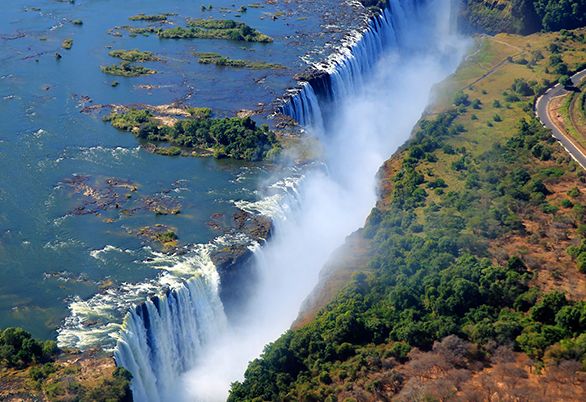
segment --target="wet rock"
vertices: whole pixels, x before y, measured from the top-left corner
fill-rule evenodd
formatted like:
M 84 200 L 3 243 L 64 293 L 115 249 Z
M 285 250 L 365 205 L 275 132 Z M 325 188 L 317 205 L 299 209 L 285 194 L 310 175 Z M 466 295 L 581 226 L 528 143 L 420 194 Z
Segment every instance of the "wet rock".
M 147 226 L 143 227 L 136 231 L 130 231 L 130 233 L 135 234 L 141 237 L 149 240 L 156 243 L 164 249 L 162 250 L 169 251 L 177 248 L 178 242 L 178 237 L 176 233 L 176 229 L 172 227 L 165 225 L 161 224 L 157 224 L 153 226 Z
M 260 243 L 265 241 L 270 237 L 272 230 L 272 223 L 271 219 L 265 216 L 250 213 L 240 209 L 234 214 L 233 218 L 236 229 L 240 232 L 244 233 L 252 239 Z
M 141 212 L 151 212 L 157 215 L 175 215 L 181 212 L 181 204 L 171 194 L 176 187 L 165 189 L 159 193 L 147 196 L 137 195 L 139 188 L 137 184 L 129 180 L 118 178 L 107 178 L 103 180 L 95 180 L 88 176 L 76 175 L 61 182 L 75 193 L 80 195 L 80 205 L 76 206 L 69 213 L 73 215 L 100 215 L 104 213 L 113 211 L 119 216 L 129 216 Z M 103 217 L 103 222 L 112 222 L 116 219 L 112 216 Z
M 145 197 L 143 201 L 146 208 L 157 215 L 176 215 L 180 213 L 181 209 L 181 205 L 173 198 L 168 196 L 164 193 L 153 196 Z
M 43 278 L 46 280 L 55 280 L 64 282 L 69 283 L 74 283 L 95 284 L 88 278 L 87 274 L 82 273 L 80 274 L 76 274 L 72 272 L 66 271 L 61 271 L 57 272 L 47 272 L 43 273 Z
M 294 76 L 295 80 L 302 82 L 311 82 L 315 80 L 318 80 L 325 79 L 325 77 L 330 75 L 326 72 L 326 71 L 314 68 L 312 68 L 301 73 L 297 74 Z
M 238 313 L 238 309 L 250 298 L 255 286 L 258 282 L 258 275 L 254 262 L 254 245 L 262 245 L 270 238 L 272 231 L 272 221 L 264 216 L 250 213 L 239 209 L 232 217 L 235 232 L 240 234 L 242 241 L 229 244 L 212 251 L 210 256 L 220 276 L 220 296 L 224 305 L 226 313 L 230 316 Z

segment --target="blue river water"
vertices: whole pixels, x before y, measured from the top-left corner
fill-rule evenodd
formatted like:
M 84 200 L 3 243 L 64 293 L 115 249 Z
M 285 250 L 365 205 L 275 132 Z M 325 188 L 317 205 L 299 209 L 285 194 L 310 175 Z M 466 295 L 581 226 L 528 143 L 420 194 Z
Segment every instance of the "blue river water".
M 272 166 L 206 158 L 165 157 L 147 153 L 132 135 L 112 129 L 97 113 L 81 113 L 84 107 L 102 104 L 167 104 L 178 100 L 189 106 L 211 107 L 216 115 L 230 115 L 242 109 L 271 109 L 273 100 L 294 84 L 293 75 L 307 66 L 302 58 L 336 35 L 320 35 L 321 17 L 299 4 L 277 6 L 225 0 L 213 0 L 213 10 L 202 11 L 201 6 L 210 2 L 179 0 L 79 0 L 75 2 L 50 0 L 11 0 L 0 14 L 0 327 L 21 325 L 38 337 L 55 338 L 74 301 L 85 300 L 104 290 L 156 278 L 161 272 L 150 263 L 157 254 L 155 245 L 135 234 L 141 227 L 162 224 L 175 229 L 181 245 L 204 244 L 222 234 L 222 226 L 228 226 L 237 201 L 256 201 L 260 181 L 272 174 Z M 175 13 L 164 26 L 184 25 L 187 17 L 237 19 L 274 38 L 274 43 L 266 44 L 216 40 L 161 40 L 155 35 L 134 37 L 123 31 L 120 37 L 107 32 L 117 25 L 148 26 L 147 22 L 128 21 L 130 16 L 137 14 Z M 108 76 L 100 71 L 100 66 L 119 61 L 108 56 L 109 49 L 136 49 L 154 51 L 163 60 L 144 64 L 158 71 L 155 75 L 133 78 Z M 223 68 L 198 63 L 192 52 L 212 52 L 235 58 L 283 64 L 286 70 L 254 70 Z M 128 203 L 131 213 L 111 209 L 77 213 L 91 198 L 88 188 L 124 193 L 133 186 Z M 179 215 L 157 215 L 143 206 L 152 198 L 181 206 Z M 63 39 L 74 39 L 71 50 L 60 48 Z M 128 187 L 107 185 L 113 178 L 115 183 L 128 183 Z M 317 38 L 314 42 L 302 39 L 313 32 Z M 84 21 L 81 26 L 71 22 L 77 19 Z M 238 12 L 241 6 L 247 6 L 247 12 Z

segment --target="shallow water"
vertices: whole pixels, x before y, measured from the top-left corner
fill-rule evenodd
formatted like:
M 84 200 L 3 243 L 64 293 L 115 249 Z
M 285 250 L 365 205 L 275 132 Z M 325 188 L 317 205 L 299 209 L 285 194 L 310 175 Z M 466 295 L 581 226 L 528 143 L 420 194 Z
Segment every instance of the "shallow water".
M 78 0 L 75 4 L 52 0 L 11 0 L 0 16 L 0 327 L 16 325 L 25 327 L 38 337 L 53 337 L 67 315 L 70 301 L 89 298 L 98 292 L 100 282 L 111 278 L 113 287 L 124 282 L 138 283 L 161 274 L 147 260 L 154 257 L 148 241 L 128 233 L 145 225 L 164 224 L 175 228 L 182 245 L 206 243 L 222 233 L 207 225 L 214 213 L 224 214 L 219 223 L 226 224 L 235 209 L 234 201 L 255 201 L 257 185 L 271 170 L 269 166 L 203 158 L 170 158 L 145 152 L 133 136 L 113 129 L 96 114 L 81 113 L 81 108 L 95 104 L 136 103 L 162 104 L 180 100 L 189 105 L 211 107 L 218 114 L 229 114 L 241 109 L 256 109 L 259 103 L 268 105 L 294 83 L 291 77 L 305 65 L 301 57 L 334 36 L 317 35 L 320 29 L 320 17 L 303 10 L 300 4 L 290 9 L 291 13 L 274 20 L 275 6 L 263 4 L 263 8 L 250 8 L 238 18 L 234 11 L 248 2 L 213 0 L 214 11 L 201 12 L 201 3 L 181 0 Z M 169 20 L 184 26 L 185 17 L 215 17 L 241 20 L 276 39 L 271 45 L 217 40 L 160 40 L 157 36 L 114 37 L 106 32 L 116 25 L 147 26 L 145 22 L 130 22 L 127 17 L 139 13 L 152 14 L 165 12 L 178 13 Z M 173 216 L 159 216 L 143 210 L 127 216 L 116 210 L 84 215 L 70 214 L 84 199 L 65 183 L 76 175 L 88 176 L 91 183 L 102 183 L 109 178 L 120 178 L 137 184 L 133 199 L 159 195 L 181 204 L 181 214 Z M 134 78 L 116 77 L 103 74 L 98 66 L 118 62 L 107 55 L 109 48 L 151 50 L 164 59 L 160 62 L 151 62 L 144 65 L 158 71 L 156 75 Z M 197 63 L 193 53 L 214 51 L 230 57 L 285 64 L 288 70 L 251 70 L 222 68 Z M 315 41 L 299 41 L 298 31 L 302 28 L 308 34 L 317 34 Z M 72 50 L 61 49 L 61 41 L 70 37 L 74 41 Z M 83 19 L 83 26 L 71 24 L 74 19 Z M 149 90 L 139 87 L 146 84 L 159 86 Z M 59 61 L 55 56 L 56 51 L 63 56 Z M 112 81 L 118 81 L 120 85 L 112 88 Z

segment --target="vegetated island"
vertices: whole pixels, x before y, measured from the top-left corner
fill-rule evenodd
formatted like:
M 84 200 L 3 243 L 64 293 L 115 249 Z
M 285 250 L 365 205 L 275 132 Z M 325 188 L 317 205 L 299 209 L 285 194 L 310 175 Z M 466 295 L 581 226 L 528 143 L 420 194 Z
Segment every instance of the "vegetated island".
M 140 13 L 129 17 L 129 20 L 134 21 L 139 21 L 160 22 L 165 21 L 167 20 L 169 16 L 174 16 L 178 14 L 172 13 L 166 13 L 151 15 L 147 15 L 143 13 Z
M 141 51 L 137 49 L 129 50 L 118 49 L 116 50 L 111 50 L 108 54 L 112 57 L 121 59 L 122 61 L 116 64 L 101 66 L 101 71 L 107 74 L 128 77 L 136 77 L 146 75 L 157 74 L 156 70 L 131 63 L 136 62 L 158 61 L 161 59 L 149 51 Z
M 137 62 L 158 61 L 161 59 L 153 53 L 148 51 L 141 51 L 137 49 L 128 50 L 118 49 L 109 51 L 109 56 L 130 62 Z
M 183 39 L 187 38 L 208 39 L 222 39 L 231 40 L 252 42 L 269 43 L 273 41 L 271 37 L 257 31 L 244 23 L 238 22 L 231 20 L 201 19 L 188 19 L 188 27 L 177 27 L 166 29 L 157 30 L 158 37 L 165 39 Z
M 133 64 L 130 62 L 124 60 L 116 64 L 101 66 L 101 71 L 106 74 L 113 75 L 129 77 L 137 77 L 143 75 L 148 75 L 155 74 L 158 72 L 156 70 L 147 68 L 143 66 Z
M 121 30 L 125 30 L 132 36 L 142 35 L 147 36 L 154 34 L 158 35 L 161 39 L 219 39 L 251 42 L 268 43 L 274 42 L 271 37 L 258 31 L 244 23 L 231 20 L 221 20 L 209 18 L 210 19 L 187 19 L 187 27 L 178 26 L 171 28 L 162 28 L 158 26 L 137 27 L 128 25 L 119 26 L 109 29 L 108 34 L 115 36 L 122 36 Z M 160 20 L 147 20 L 153 22 L 165 22 Z
M 219 66 L 228 67 L 255 69 L 286 69 L 285 66 L 278 64 L 255 61 L 232 59 L 220 55 L 220 54 L 212 52 L 205 52 L 201 53 L 193 53 L 198 58 L 198 62 L 202 64 L 213 64 Z
M 177 248 L 178 242 L 178 237 L 176 233 L 176 229 L 162 224 L 157 224 L 153 226 L 146 226 L 139 229 L 136 233 L 138 236 L 149 240 L 157 244 L 162 247 L 164 252 L 165 250 L 167 252 Z
M 437 92 L 442 94 L 431 115 L 420 121 L 413 137 L 380 170 L 380 197 L 364 228 L 351 237 L 342 253 L 346 258 L 328 268 L 309 305 L 291 331 L 266 347 L 262 356 L 250 363 L 243 382 L 235 382 L 231 389 L 229 401 L 254 400 L 551 400 L 578 401 L 586 398 L 586 237 L 586 173 L 534 118 L 533 100 L 569 72 L 583 69 L 586 56 L 586 29 L 526 36 L 477 37 L 477 46 L 456 73 Z
M 105 118 L 116 128 L 131 132 L 139 138 L 150 142 L 151 146 L 146 149 L 159 154 L 173 156 L 182 155 L 225 157 L 253 161 L 274 158 L 280 150 L 280 145 L 274 133 L 270 131 L 267 125 L 258 126 L 250 117 L 213 118 L 210 108 L 187 108 L 188 117 L 181 119 L 162 119 L 149 110 L 144 109 L 140 110 L 134 109 L 113 112 Z M 161 142 L 171 146 L 158 146 Z

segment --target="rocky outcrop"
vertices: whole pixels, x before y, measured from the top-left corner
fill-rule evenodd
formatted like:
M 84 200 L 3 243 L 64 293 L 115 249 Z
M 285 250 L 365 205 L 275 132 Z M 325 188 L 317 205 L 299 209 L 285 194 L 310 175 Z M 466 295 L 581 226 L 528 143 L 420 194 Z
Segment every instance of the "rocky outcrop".
M 270 238 L 273 228 L 272 221 L 267 217 L 250 213 L 239 209 L 233 216 L 234 231 L 239 234 L 242 241 L 229 243 L 212 251 L 210 256 L 220 276 L 220 296 L 226 312 L 229 316 L 234 313 L 235 307 L 240 305 L 250 298 L 250 294 L 257 282 L 257 272 L 254 265 L 254 249 L 262 245 Z

